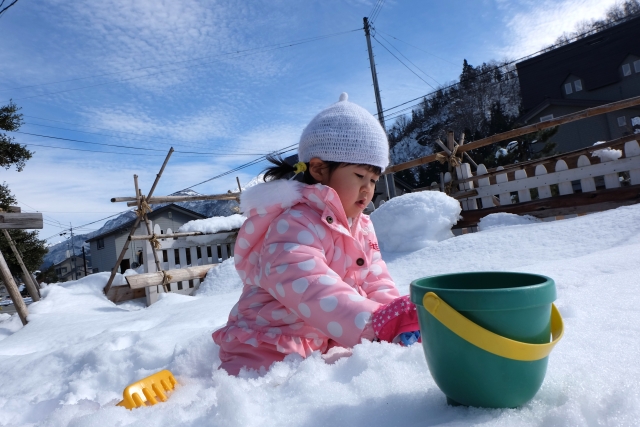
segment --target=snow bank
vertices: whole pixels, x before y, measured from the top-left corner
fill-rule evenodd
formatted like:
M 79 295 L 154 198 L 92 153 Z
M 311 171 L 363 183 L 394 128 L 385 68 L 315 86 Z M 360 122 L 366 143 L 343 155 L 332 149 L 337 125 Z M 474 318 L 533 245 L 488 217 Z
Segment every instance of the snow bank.
M 416 193 L 409 193 L 392 199 L 382 205 L 372 213 L 370 217 L 374 225 L 380 246 L 383 250 L 393 252 L 402 252 L 413 251 L 424 247 L 431 242 L 438 242 L 454 236 L 450 228 L 457 222 L 461 209 L 458 201 L 439 191 L 425 191 Z
M 539 222 L 541 221 L 539 219 L 529 215 L 520 215 L 508 213 L 495 213 L 483 217 L 478 224 L 478 231 L 484 231 L 492 228 L 518 225 L 524 225 Z
M 603 149 L 597 150 L 592 153 L 592 157 L 599 157 L 602 163 L 604 162 L 616 160 L 622 157 L 622 151 L 617 149 L 613 149 L 609 147 Z M 600 141 L 593 144 L 594 146 L 599 145 L 604 143 L 604 141 Z
M 218 350 L 210 334 L 224 324 L 241 291 L 234 284 L 230 261 L 209 278 L 221 284 L 215 292 L 194 297 L 169 294 L 149 308 L 130 310 L 110 303 L 98 291 L 109 276 L 93 275 L 73 283 L 48 286 L 43 300 L 30 305 L 29 325 L 7 332 L 18 319 L 16 315 L 0 322 L 0 337 L 5 334 L 0 347 L 0 425 L 13 427 L 110 426 L 306 426 L 347 425 L 351 427 L 406 426 L 479 426 L 514 427 L 633 426 L 640 417 L 640 376 L 638 328 L 640 321 L 639 265 L 640 241 L 640 204 L 567 220 L 535 223 L 529 226 L 495 228 L 488 233 L 473 233 L 432 243 L 428 247 L 409 253 L 382 253 L 402 294 L 407 294 L 409 281 L 423 276 L 463 271 L 506 270 L 543 274 L 553 278 L 557 286 L 557 305 L 565 320 L 565 336 L 551 354 L 544 384 L 533 400 L 520 408 L 497 410 L 446 406 L 445 397 L 432 380 L 420 346 L 406 348 L 384 343 L 366 343 L 355 346 L 352 356 L 328 366 L 317 353 L 304 360 L 294 355 L 275 365 L 264 376 L 246 372 L 238 379 L 218 370 Z M 173 371 L 179 384 L 166 403 L 130 411 L 116 406 L 125 385 L 164 368 Z M 408 227 L 424 226 L 422 218 L 401 217 Z M 230 281 L 228 292 L 221 285 Z
M 196 295 L 203 296 L 211 296 L 230 292 L 242 288 L 243 284 L 235 268 L 234 258 L 229 258 L 216 267 L 209 270 L 204 280 L 200 285 L 199 289 L 196 291 Z
M 232 230 L 240 228 L 246 219 L 246 217 L 238 214 L 234 214 L 226 217 L 215 217 L 190 221 L 180 227 L 178 232 L 192 232 L 215 233 Z

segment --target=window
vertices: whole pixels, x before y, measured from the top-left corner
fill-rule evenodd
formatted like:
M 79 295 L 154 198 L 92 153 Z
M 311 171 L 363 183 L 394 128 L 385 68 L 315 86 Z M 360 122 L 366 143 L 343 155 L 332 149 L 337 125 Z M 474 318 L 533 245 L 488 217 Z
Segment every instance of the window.
M 565 87 L 565 92 L 567 95 L 572 93 L 572 87 L 571 83 L 567 83 L 563 86 Z
M 168 214 L 168 218 L 171 219 L 172 219 L 172 211 L 169 211 Z
M 553 114 L 548 114 L 550 115 L 541 116 L 540 118 L 540 122 L 543 122 L 551 120 L 554 118 Z
M 625 65 L 622 65 L 623 76 L 627 76 L 631 75 L 631 68 L 630 64 L 624 64 Z
M 626 126 L 626 117 L 624 116 L 622 116 L 617 118 L 618 125 L 619 127 L 623 127 Z
M 61 269 L 61 273 L 63 274 L 67 272 L 67 268 L 66 267 L 62 267 Z
M 97 249 L 100 250 L 100 249 L 104 249 L 105 245 L 104 243 L 104 239 L 102 238 L 101 238 L 97 240 Z
M 580 79 L 579 79 L 574 82 L 575 90 L 577 92 L 581 91 L 582 89 L 582 84 Z

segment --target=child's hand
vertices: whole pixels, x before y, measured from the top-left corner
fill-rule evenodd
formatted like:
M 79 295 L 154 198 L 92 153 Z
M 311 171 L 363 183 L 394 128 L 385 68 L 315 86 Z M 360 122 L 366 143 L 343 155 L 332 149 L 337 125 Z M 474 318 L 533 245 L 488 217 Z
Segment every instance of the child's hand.
M 395 299 L 389 303 L 382 306 L 372 314 L 372 320 L 373 328 L 378 339 L 387 342 L 400 342 L 405 345 L 409 345 L 416 341 L 420 341 L 419 328 L 417 316 L 416 306 L 410 301 L 409 296 L 404 296 Z M 408 335 L 405 338 L 405 333 L 409 333 L 415 338 L 411 339 Z M 399 340 L 395 339 L 400 336 Z

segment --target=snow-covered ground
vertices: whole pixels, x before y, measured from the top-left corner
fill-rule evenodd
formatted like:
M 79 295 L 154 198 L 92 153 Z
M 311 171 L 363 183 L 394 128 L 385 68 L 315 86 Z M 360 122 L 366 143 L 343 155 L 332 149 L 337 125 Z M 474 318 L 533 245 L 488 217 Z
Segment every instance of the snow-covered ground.
M 109 274 L 101 273 L 61 285 L 47 286 L 42 301 L 30 305 L 30 323 L 22 329 L 17 316 L 0 318 L 0 426 L 116 426 L 137 425 L 166 426 L 403 426 L 633 426 L 640 420 L 640 289 L 640 205 L 560 221 L 510 225 L 495 220 L 488 230 L 439 241 L 426 241 L 423 248 L 412 252 L 382 252 L 402 294 L 409 293 L 409 281 L 427 275 L 462 271 L 507 270 L 545 274 L 555 279 L 558 292 L 557 304 L 565 320 L 566 335 L 551 354 L 545 383 L 534 399 L 519 409 L 494 410 L 446 406 L 445 399 L 430 376 L 420 345 L 405 348 L 385 343 L 366 343 L 354 347 L 353 355 L 328 366 L 318 354 L 303 360 L 296 356 L 274 366 L 264 377 L 249 372 L 237 379 L 217 370 L 219 351 L 209 335 L 223 325 L 240 292 L 240 282 L 229 260 L 210 272 L 197 297 L 169 294 L 147 309 L 137 301 L 114 306 L 99 292 Z M 125 385 L 166 367 L 173 372 L 180 384 L 167 402 L 131 411 L 115 406 Z M 375 227 L 404 227 L 400 220 Z

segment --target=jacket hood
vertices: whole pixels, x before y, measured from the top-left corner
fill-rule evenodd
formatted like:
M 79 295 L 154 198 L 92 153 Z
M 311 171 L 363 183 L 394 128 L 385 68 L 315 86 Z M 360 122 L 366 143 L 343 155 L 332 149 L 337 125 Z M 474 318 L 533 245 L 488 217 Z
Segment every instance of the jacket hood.
M 303 190 L 306 185 L 297 181 L 289 180 L 276 180 L 256 185 L 242 192 L 240 199 L 240 212 L 247 213 L 251 210 L 264 211 L 268 208 L 279 204 L 281 209 L 287 209 L 299 202 L 303 199 Z

